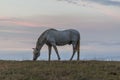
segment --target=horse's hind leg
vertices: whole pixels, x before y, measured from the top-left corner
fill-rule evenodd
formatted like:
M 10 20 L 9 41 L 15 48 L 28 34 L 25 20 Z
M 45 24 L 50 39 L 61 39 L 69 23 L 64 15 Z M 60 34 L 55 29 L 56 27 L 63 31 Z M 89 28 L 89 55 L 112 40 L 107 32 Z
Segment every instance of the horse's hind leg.
M 73 53 L 70 59 L 70 62 L 72 60 L 76 52 L 76 44 L 75 43 L 71 45 L 73 45 Z
M 55 50 L 55 51 L 57 55 L 59 61 L 60 59 L 60 58 L 57 48 L 55 43 L 52 44 L 52 45 Z
M 80 59 L 80 51 L 78 46 L 77 48 L 77 61 L 81 60 Z
M 80 59 L 80 39 L 77 44 L 77 55 L 78 53 L 77 58 L 78 62 Z

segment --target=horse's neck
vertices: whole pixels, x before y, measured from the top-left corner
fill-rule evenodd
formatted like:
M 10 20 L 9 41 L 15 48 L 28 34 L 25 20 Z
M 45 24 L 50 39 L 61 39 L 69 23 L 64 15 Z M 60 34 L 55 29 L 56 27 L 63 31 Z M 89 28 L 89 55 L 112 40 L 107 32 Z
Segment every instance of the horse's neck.
M 36 49 L 41 50 L 41 49 L 45 43 L 45 41 L 44 40 L 40 42 L 39 43 L 39 39 L 36 44 Z
M 38 39 L 37 44 L 36 42 L 36 47 L 38 50 L 42 50 L 41 49 L 45 43 L 46 42 L 45 37 L 46 37 L 46 33 L 47 31 L 43 33 Z

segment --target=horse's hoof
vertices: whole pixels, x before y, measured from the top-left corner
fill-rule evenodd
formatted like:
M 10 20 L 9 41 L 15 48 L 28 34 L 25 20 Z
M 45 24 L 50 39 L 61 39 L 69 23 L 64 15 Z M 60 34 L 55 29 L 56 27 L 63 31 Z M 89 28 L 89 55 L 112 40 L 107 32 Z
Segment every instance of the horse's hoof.
M 60 61 L 60 57 L 58 60 Z

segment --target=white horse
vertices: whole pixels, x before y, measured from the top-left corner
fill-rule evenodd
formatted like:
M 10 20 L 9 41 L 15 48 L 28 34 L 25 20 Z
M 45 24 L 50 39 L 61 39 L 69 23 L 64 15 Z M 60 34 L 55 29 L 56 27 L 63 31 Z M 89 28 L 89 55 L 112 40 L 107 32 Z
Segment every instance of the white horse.
M 60 59 L 60 57 L 56 46 L 59 45 L 57 46 L 62 46 L 68 44 L 72 44 L 73 48 L 73 53 L 71 58 L 69 59 L 72 60 L 74 55 L 76 52 L 77 50 L 77 60 L 79 60 L 80 52 L 80 36 L 79 32 L 73 29 L 63 30 L 65 31 L 59 31 L 55 29 L 49 29 L 47 30 L 41 34 L 41 35 L 38 39 L 36 45 L 35 49 L 34 47 L 33 50 L 33 60 L 37 60 L 37 59 L 40 55 L 40 51 L 44 44 L 47 44 L 49 52 L 49 56 L 48 60 L 50 61 L 51 55 L 51 48 L 53 47 L 54 48 L 58 58 L 59 61 Z

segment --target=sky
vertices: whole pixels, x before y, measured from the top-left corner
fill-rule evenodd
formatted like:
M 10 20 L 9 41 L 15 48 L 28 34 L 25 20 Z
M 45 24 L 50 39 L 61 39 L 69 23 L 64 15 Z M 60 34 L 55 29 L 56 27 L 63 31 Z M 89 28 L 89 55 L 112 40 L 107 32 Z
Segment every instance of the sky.
M 120 30 L 120 0 L 0 0 L 0 52 L 0 59 L 7 60 L 31 60 L 32 58 L 32 48 L 35 47 L 36 42 L 41 33 L 45 31 L 46 29 L 53 28 L 60 30 L 71 29 L 75 29 L 79 31 L 81 35 L 81 56 L 80 54 L 81 59 L 86 59 L 84 60 L 91 59 L 114 60 L 120 60 L 120 36 L 119 38 Z M 63 60 L 69 60 L 72 54 L 72 47 L 68 45 L 64 46 L 58 47 L 59 52 Z M 38 60 L 47 60 L 48 52 L 46 44 L 42 49 L 41 51 L 41 55 Z M 52 59 L 57 59 L 54 50 L 52 50 Z M 76 59 L 76 56 L 73 58 Z

